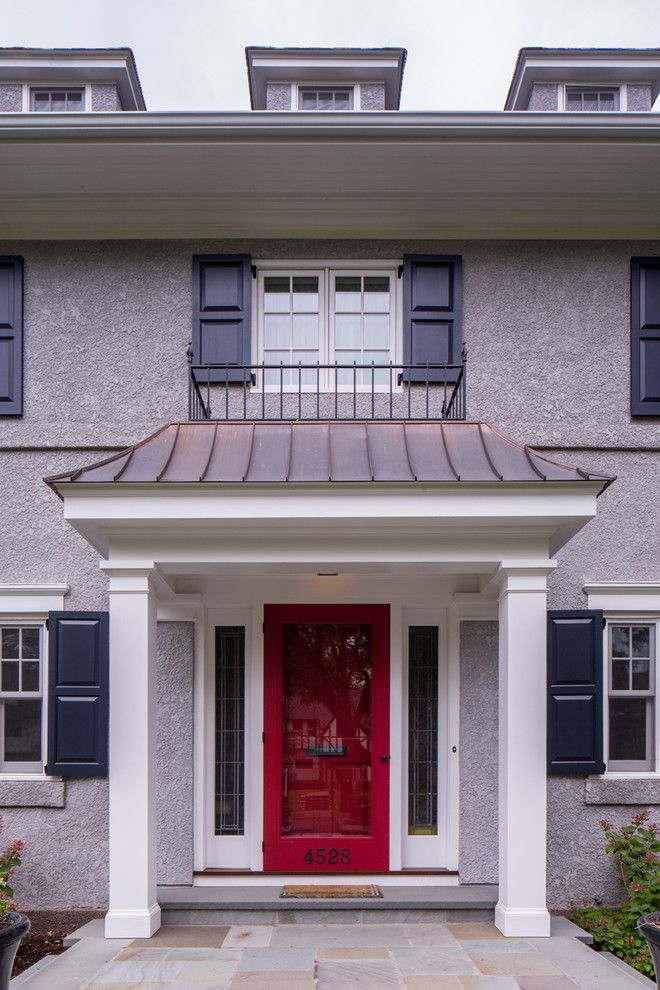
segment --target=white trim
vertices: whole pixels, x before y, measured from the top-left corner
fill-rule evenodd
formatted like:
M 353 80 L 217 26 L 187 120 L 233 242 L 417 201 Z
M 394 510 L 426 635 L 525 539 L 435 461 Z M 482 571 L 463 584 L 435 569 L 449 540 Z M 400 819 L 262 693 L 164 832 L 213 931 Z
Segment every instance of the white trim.
M 135 910 L 113 909 L 108 911 L 105 916 L 105 926 L 104 933 L 106 939 L 120 939 L 149 938 L 161 927 L 161 909 L 157 903 L 146 910 Z
M 583 590 L 587 596 L 589 609 L 600 609 L 607 613 L 609 617 L 619 617 L 618 612 L 622 615 L 633 615 L 637 613 L 644 613 L 650 616 L 660 614 L 660 582 L 589 582 L 584 584 Z
M 51 90 L 60 89 L 64 90 L 68 89 L 83 90 L 83 105 L 81 111 L 61 111 L 62 113 L 71 114 L 78 114 L 92 111 L 91 83 L 84 83 L 73 81 L 54 82 L 48 81 L 43 82 L 37 81 L 29 81 L 22 83 L 22 111 L 25 113 L 40 113 L 44 111 L 35 111 L 31 109 L 31 90 L 36 89 Z M 106 83 L 100 82 L 96 85 L 103 85 Z M 45 111 L 48 113 L 53 113 L 53 111 Z
M 13 616 L 34 614 L 45 618 L 49 611 L 64 611 L 64 599 L 69 591 L 69 586 L 65 584 L 43 585 L 22 585 L 0 584 L 0 616 L 5 614 Z
M 545 937 L 550 937 L 550 916 L 546 909 L 514 909 L 506 908 L 499 902 L 495 908 L 495 925 L 503 935 L 514 938 Z
M 558 112 L 574 113 L 574 111 L 566 111 L 566 92 L 567 88 L 574 88 L 582 90 L 593 89 L 594 91 L 603 90 L 617 90 L 619 93 L 619 101 L 620 105 L 617 111 L 611 111 L 616 113 L 628 111 L 627 91 L 628 82 L 617 82 L 609 83 L 605 81 L 597 81 L 593 82 L 573 79 L 558 83 Z M 532 80 L 532 87 L 535 81 L 541 84 L 552 84 L 553 80 Z M 602 113 L 604 111 L 577 111 L 584 112 Z

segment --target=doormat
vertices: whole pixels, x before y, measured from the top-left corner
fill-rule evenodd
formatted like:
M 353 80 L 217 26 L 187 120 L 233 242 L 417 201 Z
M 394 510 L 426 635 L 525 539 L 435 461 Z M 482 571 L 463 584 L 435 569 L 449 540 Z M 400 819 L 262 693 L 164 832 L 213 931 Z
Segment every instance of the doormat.
M 283 886 L 279 896 L 284 898 L 382 898 L 382 892 L 380 887 L 374 884 L 366 885 L 287 885 Z

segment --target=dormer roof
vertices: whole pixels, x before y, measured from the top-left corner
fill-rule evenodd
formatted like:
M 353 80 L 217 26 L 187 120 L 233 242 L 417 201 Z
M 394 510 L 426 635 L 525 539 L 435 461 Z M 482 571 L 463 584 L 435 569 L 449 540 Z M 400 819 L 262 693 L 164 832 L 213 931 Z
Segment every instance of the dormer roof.
M 76 48 L 69 49 L 13 47 L 0 49 L 0 82 L 10 82 L 51 84 L 60 82 L 85 84 L 92 83 L 111 83 L 116 84 L 123 109 L 143 111 L 146 107 L 133 52 L 129 47 L 96 49 Z
M 253 111 L 266 109 L 266 83 L 280 82 L 344 84 L 377 82 L 385 84 L 385 109 L 399 110 L 402 82 L 407 53 L 404 48 L 285 48 L 250 46 L 245 49 L 251 104 Z
M 653 101 L 660 91 L 660 48 L 643 49 L 621 48 L 558 48 L 526 47 L 520 49 L 505 104 L 504 110 L 527 110 L 533 83 L 585 83 L 589 85 L 614 85 L 622 83 L 651 84 Z

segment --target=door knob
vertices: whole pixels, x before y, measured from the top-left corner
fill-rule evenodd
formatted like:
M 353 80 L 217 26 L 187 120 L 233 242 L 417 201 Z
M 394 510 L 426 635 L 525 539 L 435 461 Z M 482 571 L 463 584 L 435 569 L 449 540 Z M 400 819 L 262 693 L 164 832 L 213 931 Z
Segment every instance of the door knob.
M 390 755 L 384 754 L 382 756 L 381 754 L 381 759 L 383 762 L 387 762 L 391 759 Z

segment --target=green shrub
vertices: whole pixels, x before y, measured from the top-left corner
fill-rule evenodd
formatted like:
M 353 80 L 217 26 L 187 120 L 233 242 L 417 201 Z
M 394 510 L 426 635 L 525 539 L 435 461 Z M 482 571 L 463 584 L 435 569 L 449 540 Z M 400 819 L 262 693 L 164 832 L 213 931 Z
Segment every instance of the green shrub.
M 649 822 L 650 813 L 646 811 L 633 816 L 631 823 L 616 829 L 610 821 L 603 820 L 599 823 L 607 840 L 605 851 L 614 857 L 624 898 L 620 909 L 603 909 L 595 907 L 580 908 L 571 914 L 571 920 L 590 933 L 598 950 L 610 952 L 652 979 L 655 971 L 644 938 L 637 928 L 637 921 L 640 916 L 660 910 L 660 845 L 658 825 Z

